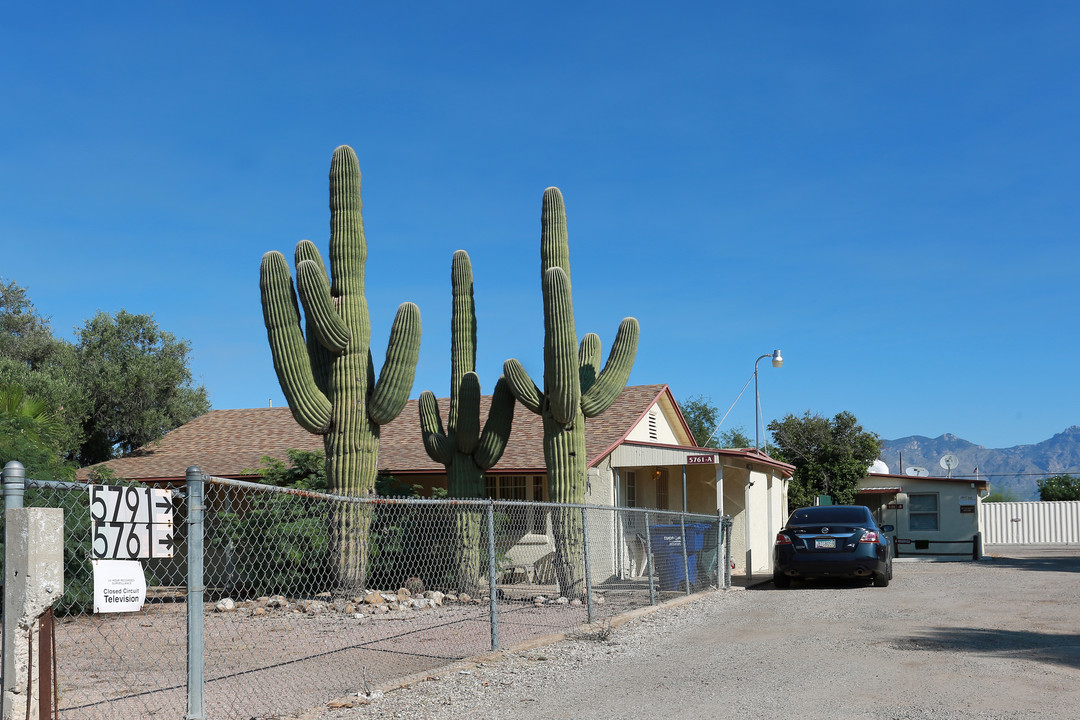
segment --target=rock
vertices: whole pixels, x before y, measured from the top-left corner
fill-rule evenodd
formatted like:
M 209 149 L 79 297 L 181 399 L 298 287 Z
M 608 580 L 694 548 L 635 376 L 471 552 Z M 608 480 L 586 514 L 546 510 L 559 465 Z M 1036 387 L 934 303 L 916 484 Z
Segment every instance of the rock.
M 594 599 L 595 604 L 601 605 L 605 603 L 605 597 L 602 595 L 597 595 Z
M 457 600 L 461 603 L 468 603 L 472 600 L 471 596 L 466 593 L 461 593 L 457 596 Z
M 533 598 L 534 603 L 539 605 L 544 604 L 547 600 L 547 598 L 541 595 L 538 595 Z
M 435 607 L 442 606 L 445 597 L 443 593 L 438 591 L 428 591 L 424 593 L 424 597 L 430 600 Z
M 381 593 L 375 592 L 370 592 L 364 597 L 363 602 L 369 605 L 382 605 L 387 602 L 385 597 Z
M 561 605 L 565 605 L 569 604 L 569 600 L 566 597 L 562 596 L 555 600 L 555 603 Z
M 215 605 L 215 610 L 218 612 L 226 612 L 235 610 L 236 604 L 234 600 L 230 598 L 224 598 Z
M 323 602 L 315 600 L 304 603 L 303 608 L 304 612 L 310 615 L 317 615 L 323 613 L 328 606 Z
M 407 588 L 403 587 L 399 588 L 396 594 L 397 602 L 401 604 L 408 601 L 412 599 L 412 594 Z
M 272 608 L 278 608 L 287 607 L 288 604 L 284 596 L 280 595 L 275 595 L 267 598 L 267 607 Z
M 332 599 L 332 593 L 328 592 L 321 592 L 316 594 L 316 598 L 321 599 L 319 600 L 327 601 Z
M 391 611 L 397 611 L 401 609 L 401 605 L 400 605 L 396 602 L 390 602 L 388 605 L 388 609 Z
M 254 608 L 251 613 L 252 616 L 258 617 L 267 615 L 267 611 L 265 607 L 258 606 Z
M 572 606 L 579 607 L 583 605 L 583 602 L 579 599 L 575 599 L 568 603 Z

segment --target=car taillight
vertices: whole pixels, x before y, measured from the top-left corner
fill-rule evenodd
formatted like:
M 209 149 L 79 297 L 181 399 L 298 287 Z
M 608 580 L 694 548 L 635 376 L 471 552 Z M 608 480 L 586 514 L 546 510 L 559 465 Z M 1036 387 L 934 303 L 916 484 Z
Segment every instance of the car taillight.
M 778 533 L 775 541 L 775 545 L 780 545 L 793 544 L 790 538 L 782 533 Z
M 871 531 L 867 531 L 860 540 L 859 542 L 864 543 L 878 543 L 878 533 Z

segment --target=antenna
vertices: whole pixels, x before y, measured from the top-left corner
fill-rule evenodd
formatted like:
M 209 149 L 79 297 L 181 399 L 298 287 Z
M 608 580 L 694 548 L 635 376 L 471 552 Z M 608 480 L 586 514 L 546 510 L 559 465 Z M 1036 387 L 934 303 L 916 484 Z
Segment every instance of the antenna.
M 929 470 L 926 468 L 918 466 L 912 466 L 905 469 L 905 474 L 909 476 L 918 477 L 929 477 Z
M 940 458 L 939 465 L 944 469 L 948 471 L 948 477 L 951 477 L 951 470 L 959 465 L 959 459 L 954 455 L 950 454 L 946 454 Z

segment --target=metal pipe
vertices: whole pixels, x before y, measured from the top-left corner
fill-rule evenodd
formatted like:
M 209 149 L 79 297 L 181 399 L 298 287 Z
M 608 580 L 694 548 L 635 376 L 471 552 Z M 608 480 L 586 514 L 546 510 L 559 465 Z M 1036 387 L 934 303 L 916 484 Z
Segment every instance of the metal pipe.
M 681 544 L 684 572 L 685 594 L 689 596 L 691 583 L 690 579 L 686 538 L 685 521 L 685 517 L 680 514 Z
M 724 553 L 724 588 L 731 588 L 731 532 L 733 524 L 733 518 L 729 515 L 724 515 L 721 522 L 721 526 L 725 548 Z
M 497 588 L 496 583 L 497 565 L 494 526 L 494 502 L 490 499 L 487 504 L 487 525 L 489 572 L 489 606 L 491 645 L 491 651 L 499 650 L 497 604 Z
M 203 474 L 197 466 L 191 466 L 186 469 L 188 497 L 187 528 L 187 615 L 188 627 L 187 650 L 187 720 L 205 720 L 204 703 L 204 684 L 203 607 L 205 590 L 203 572 L 204 550 L 204 497 Z
M 654 574 L 654 562 L 651 543 L 651 533 L 649 519 L 649 512 L 645 510 L 645 536 L 646 538 L 647 564 L 649 572 L 648 576 L 650 605 L 655 605 L 657 604 Z
M 584 564 L 586 587 L 587 622 L 592 623 L 594 618 L 594 614 L 592 584 L 592 580 L 590 564 L 590 549 L 587 519 L 587 509 L 583 508 L 581 511 L 582 515 L 582 527 Z

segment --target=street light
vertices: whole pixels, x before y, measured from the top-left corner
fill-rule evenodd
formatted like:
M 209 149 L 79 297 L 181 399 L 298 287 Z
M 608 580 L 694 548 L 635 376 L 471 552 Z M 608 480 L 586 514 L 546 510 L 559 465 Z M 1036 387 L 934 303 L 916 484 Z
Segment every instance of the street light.
M 783 360 L 780 349 L 776 349 L 770 354 L 761 355 L 755 362 L 754 378 L 755 386 L 755 451 L 759 452 L 760 405 L 760 401 L 758 389 L 758 364 L 760 360 L 768 357 L 772 357 L 772 366 L 778 368 L 783 366 Z

